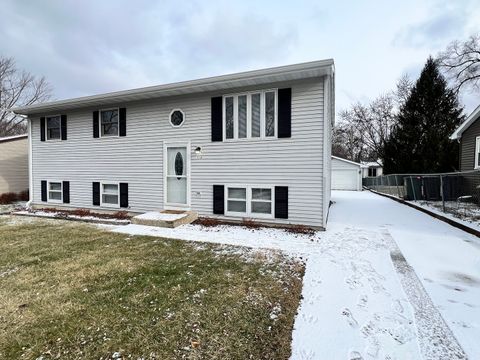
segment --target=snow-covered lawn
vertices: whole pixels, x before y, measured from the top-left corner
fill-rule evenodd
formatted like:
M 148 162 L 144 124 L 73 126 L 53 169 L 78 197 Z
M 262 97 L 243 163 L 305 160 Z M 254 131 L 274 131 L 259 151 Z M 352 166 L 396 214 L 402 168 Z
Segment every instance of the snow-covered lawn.
M 113 231 L 196 241 L 221 243 L 254 247 L 278 249 L 306 259 L 307 263 L 301 304 L 295 322 L 292 346 L 292 359 L 386 359 L 455 358 L 465 357 L 443 320 L 442 315 L 465 351 L 473 358 L 480 353 L 480 280 L 480 242 L 474 237 L 406 206 L 369 192 L 332 192 L 334 204 L 331 209 L 328 230 L 311 236 L 291 234 L 279 229 L 251 229 L 228 226 L 206 228 L 196 225 L 188 225 L 173 229 L 158 228 L 138 225 L 110 227 Z M 424 289 L 433 300 L 432 304 Z M 414 270 L 410 271 L 409 263 Z

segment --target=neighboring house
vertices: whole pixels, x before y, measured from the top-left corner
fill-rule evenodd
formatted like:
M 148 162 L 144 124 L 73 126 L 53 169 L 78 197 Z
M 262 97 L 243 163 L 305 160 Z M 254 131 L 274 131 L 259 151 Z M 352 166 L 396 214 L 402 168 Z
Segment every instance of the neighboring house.
M 361 162 L 362 166 L 362 177 L 375 177 L 383 175 L 383 166 L 381 161 L 377 160 L 376 162 Z
M 15 109 L 16 114 L 28 115 L 31 140 L 31 205 L 35 207 L 51 206 L 103 210 L 127 210 L 134 213 L 166 209 L 193 210 L 204 216 L 233 220 L 248 218 L 279 224 L 303 224 L 320 228 L 325 228 L 330 198 L 331 129 L 334 121 L 334 60 L 318 61 L 196 80 L 39 104 Z
M 362 164 L 354 162 L 349 160 L 334 156 L 332 156 L 332 190 L 349 190 L 358 191 L 362 190 Z
M 0 138 L 0 195 L 4 193 L 13 192 L 18 193 L 29 189 L 28 167 L 28 135 L 18 135 L 14 136 Z
M 460 144 L 460 160 L 459 166 L 461 171 L 480 169 L 480 106 L 478 106 L 456 130 L 450 137 L 453 140 L 457 140 Z

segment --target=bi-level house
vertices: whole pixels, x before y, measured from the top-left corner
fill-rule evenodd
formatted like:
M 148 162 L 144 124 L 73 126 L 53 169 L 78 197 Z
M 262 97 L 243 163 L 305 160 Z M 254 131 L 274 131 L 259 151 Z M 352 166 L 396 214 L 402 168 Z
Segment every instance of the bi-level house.
M 44 103 L 15 109 L 16 114 L 27 115 L 29 120 L 29 165 L 31 197 L 30 202 L 33 207 L 86 208 L 98 211 L 117 211 L 122 209 L 135 213 L 165 209 L 194 210 L 201 216 L 214 217 L 232 221 L 248 218 L 274 224 L 302 224 L 325 229 L 330 199 L 331 130 L 334 120 L 334 60 L 318 61 L 156 86 Z

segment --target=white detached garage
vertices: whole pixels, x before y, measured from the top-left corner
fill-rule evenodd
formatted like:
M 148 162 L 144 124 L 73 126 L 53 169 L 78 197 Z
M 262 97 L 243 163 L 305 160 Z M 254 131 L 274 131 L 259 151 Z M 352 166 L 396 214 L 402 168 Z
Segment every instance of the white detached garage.
M 332 190 L 345 190 L 360 191 L 362 188 L 362 171 L 361 173 L 362 164 L 358 163 L 334 156 L 332 156 Z

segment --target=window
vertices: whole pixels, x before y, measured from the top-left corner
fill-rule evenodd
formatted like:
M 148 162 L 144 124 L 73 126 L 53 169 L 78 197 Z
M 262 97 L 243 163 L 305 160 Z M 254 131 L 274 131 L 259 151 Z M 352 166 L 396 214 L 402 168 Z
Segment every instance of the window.
M 102 137 L 114 136 L 118 136 L 119 132 L 119 118 L 118 113 L 119 115 L 118 109 L 112 109 L 108 110 L 104 110 L 100 111 L 100 126 L 101 130 L 100 133 Z
M 273 187 L 253 186 L 226 186 L 226 211 L 227 215 L 240 216 L 265 217 L 273 218 Z
M 183 124 L 185 116 L 182 110 L 176 109 L 170 113 L 170 122 L 173 127 L 179 127 Z
M 62 182 L 48 182 L 48 201 L 55 202 L 62 202 Z
M 46 117 L 46 132 L 47 132 L 46 136 L 47 140 L 57 140 L 61 139 L 61 117 L 59 116 L 49 116 L 51 117 Z
M 476 169 L 480 168 L 480 136 L 478 137 L 476 137 L 475 155 L 475 161 L 474 168 Z
M 376 177 L 377 175 L 377 168 L 370 167 L 369 169 L 368 167 L 368 176 L 371 177 Z
M 265 91 L 256 91 L 242 94 L 230 95 L 224 96 L 224 112 L 223 116 L 224 126 L 224 139 L 228 140 L 233 139 L 258 138 L 273 138 L 277 136 L 277 90 L 267 90 Z
M 101 183 L 101 205 L 104 206 L 110 206 L 119 207 L 119 185 L 116 183 Z

